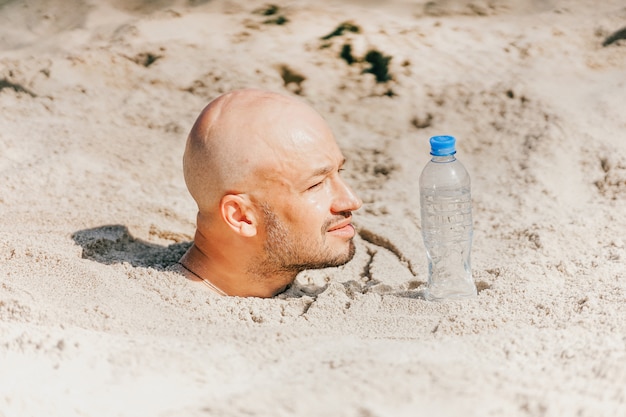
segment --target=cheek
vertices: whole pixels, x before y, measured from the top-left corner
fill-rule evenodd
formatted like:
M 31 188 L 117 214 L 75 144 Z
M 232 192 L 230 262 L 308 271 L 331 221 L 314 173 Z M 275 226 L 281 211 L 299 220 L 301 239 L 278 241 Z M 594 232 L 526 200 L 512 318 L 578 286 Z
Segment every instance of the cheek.
M 321 192 L 319 193 L 311 193 L 296 201 L 292 201 L 286 214 L 286 218 L 291 222 L 295 224 L 300 224 L 307 228 L 319 228 L 324 222 L 328 218 L 328 214 L 330 210 L 329 199 L 325 192 Z
M 327 200 L 325 193 L 316 193 L 318 194 L 311 195 L 306 198 L 305 202 L 309 209 L 316 213 L 320 215 L 325 215 L 328 207 Z

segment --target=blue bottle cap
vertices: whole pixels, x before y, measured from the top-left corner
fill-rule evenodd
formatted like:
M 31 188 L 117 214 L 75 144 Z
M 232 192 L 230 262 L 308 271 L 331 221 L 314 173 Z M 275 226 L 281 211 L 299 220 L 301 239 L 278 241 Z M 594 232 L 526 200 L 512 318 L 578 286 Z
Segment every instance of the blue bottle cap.
M 443 136 L 434 136 L 430 138 L 431 151 L 430 154 L 434 156 L 447 156 L 456 154 L 455 145 L 456 139 L 452 136 L 441 135 Z

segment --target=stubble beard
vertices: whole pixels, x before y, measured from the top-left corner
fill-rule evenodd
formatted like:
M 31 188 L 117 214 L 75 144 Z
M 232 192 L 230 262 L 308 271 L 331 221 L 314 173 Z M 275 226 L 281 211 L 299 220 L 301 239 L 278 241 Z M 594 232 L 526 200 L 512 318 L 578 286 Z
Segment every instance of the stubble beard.
M 333 223 L 337 222 L 337 218 L 325 222 L 321 229 L 321 243 L 313 239 L 298 239 L 294 233 L 289 233 L 286 227 L 277 217 L 270 207 L 263 205 L 263 209 L 267 238 L 264 246 L 265 258 L 261 263 L 261 268 L 268 272 L 281 273 L 291 273 L 294 277 L 297 273 L 309 269 L 319 269 L 344 265 L 354 257 L 355 251 L 355 245 L 351 238 L 347 243 L 347 250 L 340 253 L 335 253 L 325 246 L 327 230 Z

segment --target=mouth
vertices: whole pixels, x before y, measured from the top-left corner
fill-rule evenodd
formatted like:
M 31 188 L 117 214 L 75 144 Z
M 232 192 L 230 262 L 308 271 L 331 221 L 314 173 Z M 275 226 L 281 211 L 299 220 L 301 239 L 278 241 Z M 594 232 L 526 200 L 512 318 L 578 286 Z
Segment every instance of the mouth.
M 350 238 L 354 237 L 355 233 L 354 227 L 351 223 L 351 218 L 337 224 L 328 229 L 328 233 L 330 233 L 338 237 Z

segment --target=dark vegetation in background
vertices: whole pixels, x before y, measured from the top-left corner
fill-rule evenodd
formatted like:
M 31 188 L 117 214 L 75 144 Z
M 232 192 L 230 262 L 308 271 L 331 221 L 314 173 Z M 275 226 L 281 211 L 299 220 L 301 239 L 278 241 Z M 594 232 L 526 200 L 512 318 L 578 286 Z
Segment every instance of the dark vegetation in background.
M 391 80 L 392 78 L 389 72 L 389 63 L 392 57 L 383 55 L 382 53 L 376 50 L 371 50 L 365 55 L 364 60 L 370 64 L 370 68 L 365 69 L 363 73 L 370 73 L 374 75 L 378 83 L 383 83 Z
M 149 67 L 150 66 L 159 59 L 162 58 L 162 55 L 158 55 L 148 52 L 143 52 L 145 53 L 140 53 L 135 56 L 136 57 L 130 58 L 133 62 L 134 62 L 145 67 Z
M 269 24 L 282 25 L 290 21 L 282 14 L 280 14 L 280 7 L 273 4 L 268 5 L 254 12 L 263 16 L 271 16 L 262 23 Z
M 6 79 L 0 79 L 0 91 L 6 88 L 13 89 L 15 92 L 20 93 L 25 93 L 31 96 L 32 97 L 36 97 L 36 94 L 25 88 L 21 85 L 16 83 L 14 83 Z
M 608 36 L 603 42 L 602 45 L 604 47 L 608 46 L 620 40 L 626 40 L 626 27 L 625 27 Z
M 387 55 L 376 49 L 371 49 L 362 57 L 355 56 L 349 40 L 345 40 L 338 56 L 349 65 L 358 65 L 362 70 L 362 74 L 373 74 L 377 83 L 386 83 L 394 79 L 389 68 L 392 57 Z M 302 84 L 306 79 L 306 77 L 286 64 L 282 64 L 277 67 L 284 84 L 287 88 L 296 94 L 303 95 L 303 88 Z M 353 22 L 347 21 L 341 23 L 333 30 L 320 38 L 323 42 L 319 48 L 324 49 L 331 46 L 334 39 L 350 33 L 357 34 L 361 33 L 361 28 Z M 268 18 L 262 22 L 268 24 L 283 25 L 289 22 L 283 11 L 278 5 L 269 4 L 253 11 L 254 14 Z M 148 54 L 144 56 L 137 56 L 134 61 L 148 67 L 161 57 L 155 54 Z M 383 95 L 392 96 L 396 94 L 389 88 Z
M 281 77 L 285 86 L 296 94 L 301 95 L 303 90 L 302 84 L 306 79 L 306 77 L 294 70 L 283 64 L 279 68 Z
M 350 22 L 343 22 L 333 31 L 327 35 L 324 36 L 320 39 L 324 40 L 328 40 L 334 37 L 341 36 L 346 32 L 360 33 L 360 27 Z
M 389 70 L 389 64 L 392 58 L 375 49 L 369 50 L 364 57 L 355 57 L 353 54 L 352 45 L 347 41 L 342 47 L 339 56 L 342 59 L 349 65 L 364 63 L 369 66 L 363 69 L 363 73 L 370 73 L 374 75 L 377 83 L 384 83 L 394 79 Z M 343 22 L 337 26 L 337 28 L 320 39 L 324 41 L 327 41 L 333 38 L 343 36 L 345 32 L 357 33 L 361 33 L 360 27 L 351 22 Z M 326 42 L 321 45 L 322 48 L 328 48 L 331 44 Z
M 356 63 L 356 59 L 352 54 L 352 47 L 351 45 L 347 43 L 348 44 L 344 44 L 340 53 L 340 58 L 344 59 L 349 65 L 352 65 L 355 61 Z

